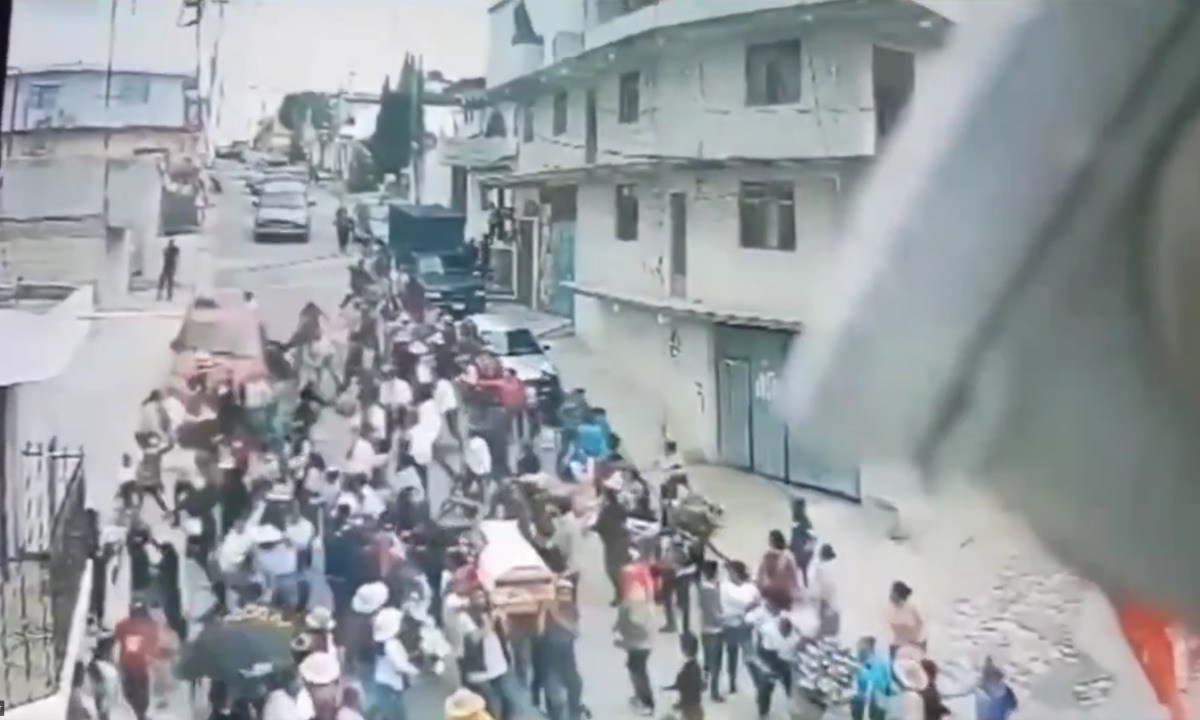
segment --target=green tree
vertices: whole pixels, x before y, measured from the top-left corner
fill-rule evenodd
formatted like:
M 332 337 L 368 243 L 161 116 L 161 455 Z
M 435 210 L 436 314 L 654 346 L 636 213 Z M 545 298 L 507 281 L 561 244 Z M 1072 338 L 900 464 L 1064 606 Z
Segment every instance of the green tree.
M 335 123 L 335 114 L 333 98 L 325 93 L 306 91 L 286 95 L 283 99 L 277 114 L 280 123 L 287 129 L 294 132 L 301 128 L 305 121 L 306 116 L 311 118 L 312 127 L 317 130 L 327 130 L 332 129 Z
M 370 141 L 370 149 L 372 154 L 376 173 L 381 177 L 386 174 L 394 174 L 398 176 L 407 168 L 411 160 L 411 113 L 408 95 L 398 90 L 394 91 L 390 89 L 389 81 L 385 79 L 375 129 Z M 410 59 L 406 58 L 398 88 L 403 87 L 403 82 L 411 82 L 407 74 L 412 72 Z

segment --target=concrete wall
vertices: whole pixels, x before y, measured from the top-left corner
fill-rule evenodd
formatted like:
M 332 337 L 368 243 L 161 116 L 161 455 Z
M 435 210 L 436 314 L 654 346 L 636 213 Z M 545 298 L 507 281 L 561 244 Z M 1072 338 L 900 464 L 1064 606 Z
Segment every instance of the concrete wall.
M 66 156 L 47 158 L 11 158 L 4 163 L 4 181 L 0 191 L 0 220 L 28 220 L 50 217 L 74 217 L 102 214 L 104 207 L 104 185 L 105 163 L 103 156 Z M 157 230 L 157 216 L 161 183 L 156 158 L 114 158 L 109 167 L 110 220 L 113 224 Z
M 54 509 L 50 506 L 49 485 L 36 476 L 35 465 L 23 459 L 22 452 L 27 445 L 47 444 L 54 438 L 58 447 L 76 450 L 85 444 L 87 430 L 78 420 L 80 409 L 70 389 L 70 373 L 74 356 L 86 341 L 81 333 L 72 331 L 75 342 L 68 340 L 66 324 L 84 323 L 87 327 L 78 328 L 86 334 L 92 321 L 78 319 L 91 313 L 95 306 L 95 296 L 91 287 L 82 287 L 44 313 L 45 323 L 64 323 L 61 352 L 67 359 L 64 372 L 40 382 L 18 384 L 8 388 L 6 407 L 0 408 L 5 414 L 5 472 L 10 479 L 6 501 L 11 547 L 25 546 L 34 549 L 44 544 L 49 532 L 49 521 Z M 63 486 L 59 486 L 58 497 L 62 497 Z M 46 349 L 40 348 L 35 352 L 46 353 Z
M 109 132 L 93 130 L 71 130 L 36 132 L 6 135 L 1 144 L 8 157 L 105 156 L 105 136 L 108 135 L 108 156 L 120 158 L 153 151 L 188 156 L 196 152 L 200 134 L 190 130 L 177 129 L 128 128 Z
M 715 365 L 712 326 L 708 323 L 668 317 L 629 305 L 581 297 L 576 300 L 575 328 L 577 336 L 591 349 L 600 352 L 614 364 L 613 370 L 637 386 L 644 399 L 644 411 L 659 427 L 668 428 L 684 453 L 710 458 L 717 457 L 717 437 Z M 672 331 L 676 340 L 674 353 L 672 349 Z
M 84 70 L 11 75 L 6 79 L 3 112 L 0 125 L 5 132 L 12 130 L 20 131 L 43 127 L 67 128 L 74 127 L 118 127 L 129 126 L 183 128 L 189 125 L 184 86 L 187 78 L 115 71 L 106 107 L 106 76 L 104 70 Z M 39 109 L 32 100 L 37 86 L 57 88 L 55 101 Z M 143 85 L 148 89 L 145 97 L 137 94 Z
M 786 30 L 742 36 L 731 35 L 718 42 L 681 49 L 634 67 L 608 73 L 593 81 L 597 94 L 597 164 L 622 164 L 654 158 L 817 158 L 873 155 L 875 148 L 875 116 L 872 93 L 871 38 L 843 31 L 806 34 Z M 564 88 L 568 95 L 567 131 L 555 136 L 552 123 L 555 88 L 547 83 L 545 94 L 531 100 L 535 133 L 531 143 L 522 132 L 517 172 L 524 173 L 579 167 L 585 165 L 585 87 L 574 85 Z M 746 45 L 802 37 L 801 97 L 799 103 L 773 106 L 746 106 L 745 67 Z M 636 70 L 641 73 L 640 114 L 635 123 L 620 123 L 618 113 L 620 73 Z
M 581 285 L 644 298 L 667 298 L 670 278 L 670 224 L 667 211 L 668 195 L 674 191 L 686 193 L 688 218 L 686 298 L 714 309 L 807 319 L 836 246 L 835 238 L 845 197 L 838 191 L 839 176 L 799 171 L 728 170 L 705 173 L 674 172 L 628 178 L 637 185 L 639 198 L 639 238 L 631 242 L 615 239 L 615 181 L 581 184 L 577 198 L 576 281 Z M 797 248 L 793 251 L 742 248 L 739 243 L 738 191 L 740 181 L 781 180 L 794 183 Z
M 98 280 L 106 257 L 104 228 L 102 222 L 104 206 L 104 159 L 100 157 L 56 157 L 35 159 L 13 158 L 4 163 L 4 184 L 0 191 L 0 259 L 7 263 L 9 273 L 33 279 L 77 282 Z M 151 157 L 112 159 L 109 174 L 110 224 L 128 229 L 128 241 L 131 248 L 143 248 L 157 237 L 160 223 L 161 180 L 156 160 Z M 68 227 L 44 222 L 45 218 L 84 219 Z

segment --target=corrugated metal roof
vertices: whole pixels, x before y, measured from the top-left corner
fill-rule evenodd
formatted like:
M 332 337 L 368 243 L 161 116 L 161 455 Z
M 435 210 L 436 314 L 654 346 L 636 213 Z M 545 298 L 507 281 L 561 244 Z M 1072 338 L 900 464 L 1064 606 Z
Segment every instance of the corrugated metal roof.
M 591 286 L 565 280 L 560 285 L 581 295 L 661 312 L 665 315 L 691 317 L 712 322 L 794 332 L 800 332 L 804 323 L 799 319 L 768 314 L 749 310 L 726 308 L 713 308 L 698 301 L 676 298 L 643 296 Z
M 76 352 L 88 334 L 91 323 L 73 316 L 54 313 L 35 313 L 22 310 L 0 310 L 0 344 L 9 350 L 0 354 L 0 386 L 6 386 L 44 381 L 62 374 L 69 366 Z

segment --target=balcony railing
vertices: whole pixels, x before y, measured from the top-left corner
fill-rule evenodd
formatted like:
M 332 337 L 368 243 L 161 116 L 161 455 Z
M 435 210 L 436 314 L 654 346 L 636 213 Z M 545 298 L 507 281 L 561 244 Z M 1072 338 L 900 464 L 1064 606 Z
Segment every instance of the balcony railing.
M 589 26 L 594 26 L 606 23 L 616 18 L 629 14 L 646 7 L 658 4 L 661 0 L 594 0 L 591 4 L 591 14 L 589 18 Z

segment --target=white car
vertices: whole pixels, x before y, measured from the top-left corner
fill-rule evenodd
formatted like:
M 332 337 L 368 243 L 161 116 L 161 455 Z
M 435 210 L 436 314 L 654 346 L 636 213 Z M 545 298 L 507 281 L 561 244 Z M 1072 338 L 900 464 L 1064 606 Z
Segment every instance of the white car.
M 546 354 L 548 346 L 543 344 L 529 328 L 515 323 L 503 315 L 484 313 L 468 317 L 476 327 L 485 346 L 496 355 L 504 368 L 513 370 L 530 391 L 531 398 L 535 395 L 539 396 L 560 382 L 558 369 Z

